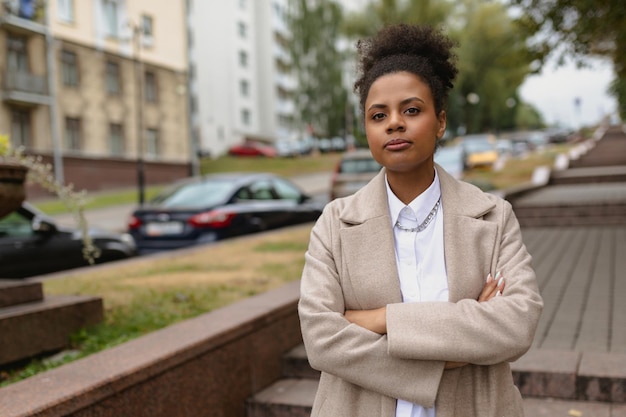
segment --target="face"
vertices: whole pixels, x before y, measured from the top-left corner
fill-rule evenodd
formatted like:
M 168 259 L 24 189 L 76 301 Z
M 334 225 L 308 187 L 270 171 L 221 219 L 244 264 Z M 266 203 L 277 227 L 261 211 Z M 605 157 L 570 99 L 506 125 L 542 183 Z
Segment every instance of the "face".
M 433 156 L 437 139 L 443 136 L 446 125 L 446 116 L 444 110 L 437 115 L 429 86 L 416 75 L 406 72 L 399 72 L 381 76 L 371 86 L 365 104 L 365 126 L 368 143 L 373 156 L 379 163 L 387 168 L 388 173 L 432 173 L 434 169 Z

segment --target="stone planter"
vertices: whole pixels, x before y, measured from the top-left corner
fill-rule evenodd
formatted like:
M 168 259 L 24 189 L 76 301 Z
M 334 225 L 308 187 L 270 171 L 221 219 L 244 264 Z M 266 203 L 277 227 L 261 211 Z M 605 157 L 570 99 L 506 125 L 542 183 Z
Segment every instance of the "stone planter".
M 25 182 L 28 169 L 20 165 L 5 163 L 0 163 L 0 218 L 3 217 L 19 208 L 26 197 L 25 186 Z

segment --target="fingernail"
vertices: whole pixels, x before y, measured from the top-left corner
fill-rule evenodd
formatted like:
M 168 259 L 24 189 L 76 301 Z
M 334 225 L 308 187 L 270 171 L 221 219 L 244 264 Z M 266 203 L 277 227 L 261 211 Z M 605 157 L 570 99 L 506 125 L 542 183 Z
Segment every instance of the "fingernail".
M 497 281 L 499 277 L 500 277 L 501 273 L 500 271 L 497 271 L 495 278 Z
M 500 290 L 498 290 L 496 294 L 496 298 L 497 297 L 502 295 Z
M 503 283 L 503 279 L 505 278 L 502 277 L 498 280 L 497 287 L 501 287 Z
M 490 273 L 489 273 L 487 277 L 486 282 L 488 283 L 492 281 L 492 277 Z

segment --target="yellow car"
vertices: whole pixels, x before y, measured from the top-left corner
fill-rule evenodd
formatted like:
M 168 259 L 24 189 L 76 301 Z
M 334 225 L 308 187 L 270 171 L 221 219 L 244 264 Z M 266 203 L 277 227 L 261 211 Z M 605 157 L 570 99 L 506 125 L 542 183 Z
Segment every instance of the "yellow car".
M 488 135 L 481 135 L 476 137 L 464 138 L 461 142 L 461 146 L 463 147 L 465 168 L 470 169 L 482 167 L 491 169 L 498 160 L 499 156 L 495 143 Z

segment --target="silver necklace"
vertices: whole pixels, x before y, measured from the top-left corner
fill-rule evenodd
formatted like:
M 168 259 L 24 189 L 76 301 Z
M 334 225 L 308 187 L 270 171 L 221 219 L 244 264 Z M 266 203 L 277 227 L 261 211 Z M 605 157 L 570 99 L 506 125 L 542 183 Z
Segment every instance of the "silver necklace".
M 412 228 L 408 228 L 401 225 L 399 221 L 400 220 L 396 221 L 395 226 L 399 228 L 400 230 L 408 232 L 420 232 L 424 230 L 429 224 L 435 216 L 437 212 L 440 205 L 441 197 L 439 198 L 430 212 L 426 218 L 421 224 L 416 227 Z

